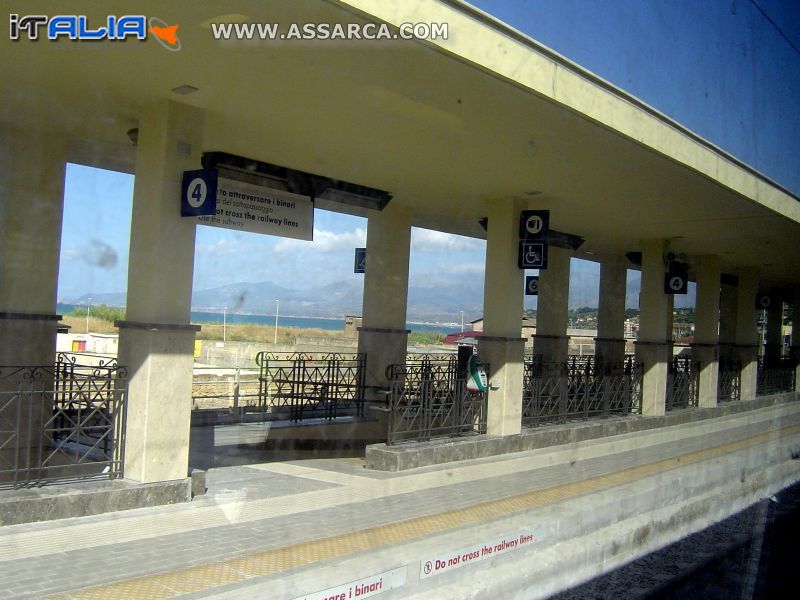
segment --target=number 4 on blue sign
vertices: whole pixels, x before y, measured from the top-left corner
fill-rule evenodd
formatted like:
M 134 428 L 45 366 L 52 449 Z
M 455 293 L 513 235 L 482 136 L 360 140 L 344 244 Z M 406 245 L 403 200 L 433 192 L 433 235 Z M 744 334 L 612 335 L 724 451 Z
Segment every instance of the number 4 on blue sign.
M 195 201 L 191 204 L 195 204 L 199 205 L 203 203 L 206 197 L 207 193 L 207 187 L 204 181 L 200 178 L 193 180 L 194 188 L 191 192 L 190 196 Z
M 215 169 L 200 169 L 202 170 L 185 171 L 183 175 L 181 194 L 181 216 L 187 216 L 216 215 L 216 205 L 218 174 Z

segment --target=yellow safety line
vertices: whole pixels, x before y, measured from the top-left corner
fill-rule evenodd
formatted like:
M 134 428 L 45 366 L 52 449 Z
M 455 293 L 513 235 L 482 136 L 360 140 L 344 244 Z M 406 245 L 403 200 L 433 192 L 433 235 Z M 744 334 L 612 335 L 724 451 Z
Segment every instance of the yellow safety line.
M 180 594 L 196 592 L 258 576 L 289 570 L 313 563 L 449 530 L 454 528 L 481 522 L 585 494 L 610 488 L 666 470 L 707 460 L 753 445 L 800 431 L 799 424 L 706 449 L 570 483 L 480 503 L 467 507 L 315 540 L 307 541 L 221 561 L 138 577 L 114 583 L 96 586 L 72 593 L 56 595 L 50 598 L 102 599 L 111 598 L 149 599 L 167 598 Z

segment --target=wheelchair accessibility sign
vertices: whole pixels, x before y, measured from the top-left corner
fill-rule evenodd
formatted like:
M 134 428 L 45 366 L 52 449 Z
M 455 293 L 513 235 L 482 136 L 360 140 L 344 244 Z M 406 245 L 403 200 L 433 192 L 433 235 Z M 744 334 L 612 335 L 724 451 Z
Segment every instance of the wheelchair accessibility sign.
M 518 266 L 522 269 L 547 269 L 547 244 L 544 242 L 526 241 L 522 240 L 520 244 L 518 259 Z

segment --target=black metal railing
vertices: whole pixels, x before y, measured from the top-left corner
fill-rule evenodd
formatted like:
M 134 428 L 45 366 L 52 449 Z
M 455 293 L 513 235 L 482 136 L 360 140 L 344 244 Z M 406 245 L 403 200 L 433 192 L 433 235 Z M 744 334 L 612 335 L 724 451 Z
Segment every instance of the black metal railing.
M 772 361 L 765 360 L 764 357 L 760 357 L 758 362 L 757 379 L 757 395 L 767 395 L 796 391 L 795 375 L 796 371 L 796 365 L 794 361 L 789 359 L 784 359 Z
M 740 361 L 731 359 L 725 359 L 719 361 L 718 376 L 718 402 L 724 402 L 737 401 L 741 399 L 741 373 L 742 365 Z
M 667 385 L 665 407 L 667 411 L 683 408 L 698 406 L 699 392 L 699 363 L 690 356 L 677 355 L 668 363 L 667 378 Z
M 114 361 L 99 361 L 95 364 L 79 364 L 75 356 L 59 354 L 54 366 L 0 366 L 0 487 L 32 487 L 55 481 L 94 478 L 114 478 L 122 476 L 122 456 L 127 386 L 127 372 Z
M 295 421 L 312 418 L 334 419 L 341 416 L 363 416 L 366 358 L 364 354 L 347 355 L 332 353 L 321 354 L 303 353 L 271 353 L 261 352 L 255 357 L 259 370 L 259 408 L 277 413 L 288 413 L 288 418 Z
M 385 372 L 390 385 L 388 402 L 389 422 L 387 444 L 394 444 L 411 441 L 423 441 L 440 437 L 458 437 L 486 432 L 487 398 L 486 392 L 472 392 L 467 389 L 468 372 L 459 370 L 457 356 L 421 355 L 409 358 L 405 364 L 390 365 Z M 489 365 L 482 365 L 488 371 Z
M 642 385 L 642 365 L 629 356 L 621 363 L 597 363 L 592 356 L 573 356 L 565 363 L 544 363 L 539 356 L 526 359 L 524 369 L 522 412 L 522 426 L 536 426 L 544 424 L 561 423 L 572 420 L 641 413 Z

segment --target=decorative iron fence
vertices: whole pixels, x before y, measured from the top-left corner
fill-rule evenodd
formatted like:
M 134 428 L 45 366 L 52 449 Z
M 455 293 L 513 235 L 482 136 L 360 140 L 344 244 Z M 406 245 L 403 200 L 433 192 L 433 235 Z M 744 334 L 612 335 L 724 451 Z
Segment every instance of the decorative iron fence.
M 795 391 L 796 387 L 795 377 L 796 367 L 795 363 L 791 360 L 783 359 L 778 361 L 770 362 L 761 357 L 758 362 L 757 379 L 757 395 L 767 395 Z
M 694 407 L 698 406 L 699 390 L 699 363 L 690 356 L 680 356 L 675 356 L 668 364 L 665 407 L 667 411 L 681 408 Z
M 366 358 L 364 354 L 345 355 L 332 353 L 328 354 L 293 353 L 271 353 L 261 352 L 255 357 L 259 370 L 259 388 L 258 397 L 259 407 L 270 412 L 288 413 L 288 418 L 295 421 L 312 418 L 333 419 L 340 416 L 363 416 Z
M 525 362 L 523 386 L 522 421 L 523 426 L 536 426 L 544 424 L 563 423 L 569 420 L 603 417 L 641 412 L 642 384 L 642 365 L 629 356 L 621 363 L 597 363 L 592 356 L 573 356 L 565 363 L 543 363 L 540 357 L 532 357 Z
M 736 360 L 727 359 L 719 361 L 718 378 L 718 402 L 722 402 L 737 401 L 741 399 L 741 372 L 742 366 L 740 361 Z
M 0 366 L 0 487 L 16 488 L 38 486 L 48 482 L 76 479 L 121 477 L 127 382 L 127 371 L 112 360 L 92 365 L 80 365 L 74 355 L 58 354 L 55 366 Z
M 468 372 L 459 370 L 457 357 L 453 355 L 418 355 L 409 358 L 405 365 L 390 365 L 385 372 L 390 385 L 389 396 L 389 423 L 387 444 L 394 444 L 410 441 L 424 441 L 439 437 L 457 437 L 486 432 L 487 398 L 486 392 L 472 392 L 467 389 Z M 488 365 L 483 365 L 488 372 Z

